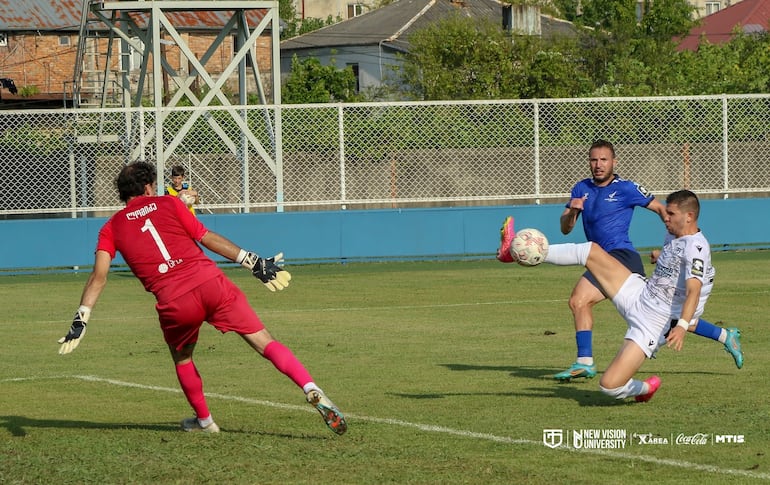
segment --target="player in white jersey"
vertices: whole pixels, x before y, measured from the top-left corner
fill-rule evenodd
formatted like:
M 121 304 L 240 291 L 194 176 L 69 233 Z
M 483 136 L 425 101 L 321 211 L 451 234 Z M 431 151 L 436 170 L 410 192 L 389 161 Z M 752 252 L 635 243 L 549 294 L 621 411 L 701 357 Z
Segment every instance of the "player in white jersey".
M 634 284 L 625 283 L 613 300 L 620 313 L 629 324 L 629 329 L 626 336 L 643 348 L 647 357 L 651 357 L 657 349 L 661 335 L 668 332 L 670 320 L 678 321 L 686 315 L 691 315 L 686 321 L 691 325 L 695 324 L 702 313 L 713 286 L 714 271 L 711 261 L 709 244 L 701 232 L 690 235 L 686 235 L 673 239 L 664 245 L 656 264 L 655 270 L 647 282 L 639 277 L 640 283 Z M 694 298 L 687 299 L 688 283 L 692 278 L 700 281 L 700 288 Z M 632 287 L 638 287 L 638 291 L 624 291 L 627 284 Z M 692 308 L 688 308 L 688 303 L 692 303 Z M 650 343 L 654 338 L 655 344 Z
M 656 257 L 656 270 L 650 278 L 651 282 L 650 288 L 656 288 L 663 287 L 668 284 L 668 277 L 664 276 L 674 271 L 673 267 L 681 269 L 688 260 L 700 259 L 708 263 L 703 269 L 702 286 L 699 300 L 693 317 L 697 320 L 703 314 L 706 302 L 711 292 L 716 272 L 715 268 L 710 263 L 710 248 L 703 234 L 699 232 L 692 236 L 686 236 L 676 239 L 669 233 L 663 245 L 673 244 L 675 248 L 666 255 L 666 260 L 661 259 L 663 252 Z M 677 320 L 682 311 L 679 305 L 681 299 L 672 299 L 670 319 Z M 687 278 L 688 274 L 679 274 L 679 279 Z M 678 281 L 676 287 L 683 286 L 682 282 Z M 692 252 L 694 250 L 698 253 L 688 255 L 688 251 Z
M 652 376 L 644 381 L 632 379 L 646 359 L 653 356 L 665 334 L 667 345 L 678 351 L 682 348 L 687 330 L 705 304 L 713 282 L 713 272 L 708 242 L 698 228 L 699 204 L 697 196 L 689 190 L 680 190 L 667 196 L 664 222 L 667 230 L 674 238 L 662 248 L 653 276 L 648 279 L 629 270 L 595 243 L 567 244 L 554 244 L 549 247 L 545 262 L 558 265 L 583 265 L 593 274 L 629 326 L 622 346 L 603 374 L 599 384 L 602 392 L 618 399 L 633 397 L 640 402 L 649 401 L 661 385 L 659 376 Z M 674 318 L 678 323 L 669 331 L 669 322 Z

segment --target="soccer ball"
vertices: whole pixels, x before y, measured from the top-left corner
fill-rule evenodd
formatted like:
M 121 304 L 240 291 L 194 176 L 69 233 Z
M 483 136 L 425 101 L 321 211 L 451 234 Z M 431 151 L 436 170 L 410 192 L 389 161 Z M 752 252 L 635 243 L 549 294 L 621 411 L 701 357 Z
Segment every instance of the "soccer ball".
M 192 195 L 187 192 L 180 192 L 177 197 L 186 205 L 188 206 L 188 207 L 193 205 L 195 201 L 195 196 Z
M 514 261 L 523 266 L 534 266 L 543 262 L 548 252 L 549 243 L 546 237 L 541 231 L 531 228 L 519 230 L 512 241 L 510 249 L 511 255 Z

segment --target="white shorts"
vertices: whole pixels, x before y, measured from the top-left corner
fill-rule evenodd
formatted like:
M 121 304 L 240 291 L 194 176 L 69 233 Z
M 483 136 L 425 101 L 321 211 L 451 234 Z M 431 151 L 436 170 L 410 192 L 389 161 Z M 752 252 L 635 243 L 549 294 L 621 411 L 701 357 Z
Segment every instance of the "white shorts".
M 670 319 L 669 315 L 661 315 L 652 311 L 641 298 L 642 293 L 646 284 L 646 278 L 633 272 L 623 284 L 618 292 L 612 300 L 620 315 L 626 320 L 628 328 L 625 338 L 635 342 L 644 352 L 649 359 L 658 348 L 661 338 L 669 326 Z

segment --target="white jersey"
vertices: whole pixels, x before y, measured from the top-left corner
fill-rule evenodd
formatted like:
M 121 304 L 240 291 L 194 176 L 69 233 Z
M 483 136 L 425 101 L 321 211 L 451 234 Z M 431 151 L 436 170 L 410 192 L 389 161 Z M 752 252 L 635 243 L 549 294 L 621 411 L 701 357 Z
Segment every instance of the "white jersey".
M 672 320 L 680 319 L 682 307 L 686 298 L 686 281 L 691 278 L 698 278 L 702 284 L 699 300 L 694 316 L 695 320 L 703 313 L 706 302 L 711 292 L 715 275 L 715 270 L 711 262 L 710 245 L 700 231 L 695 234 L 683 236 L 679 238 L 667 237 L 666 242 L 657 260 L 655 269 L 646 285 L 642 295 L 642 300 L 646 302 L 646 306 L 656 314 L 667 314 Z

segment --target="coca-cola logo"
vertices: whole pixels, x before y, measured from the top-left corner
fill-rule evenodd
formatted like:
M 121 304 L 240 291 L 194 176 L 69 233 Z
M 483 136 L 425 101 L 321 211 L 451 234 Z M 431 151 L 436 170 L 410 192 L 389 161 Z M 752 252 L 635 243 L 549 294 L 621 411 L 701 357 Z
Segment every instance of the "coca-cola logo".
M 709 440 L 709 435 L 705 433 L 697 433 L 693 435 L 687 435 L 680 433 L 676 438 L 675 443 L 678 445 L 704 445 L 708 444 Z

